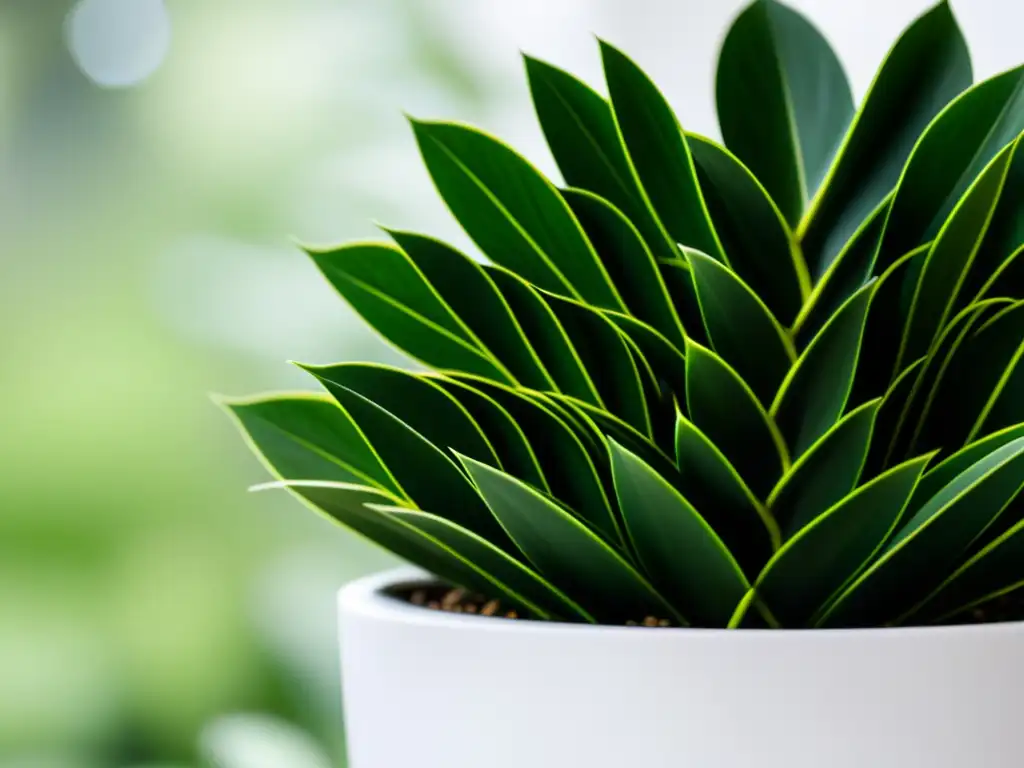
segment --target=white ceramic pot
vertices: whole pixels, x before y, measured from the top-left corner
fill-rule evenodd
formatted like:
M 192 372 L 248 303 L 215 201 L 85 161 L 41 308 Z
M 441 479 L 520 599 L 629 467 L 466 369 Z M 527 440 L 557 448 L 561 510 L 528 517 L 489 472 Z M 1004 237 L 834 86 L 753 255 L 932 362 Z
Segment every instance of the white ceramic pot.
M 1020 718 L 1024 717 L 1024 623 L 938 628 L 809 631 L 649 629 L 584 626 L 453 615 L 415 607 L 384 594 L 384 590 L 422 577 L 418 571 L 403 571 L 365 579 L 345 587 L 339 595 L 345 716 L 352 768 L 866 768 L 1020 768 L 1024 763 Z

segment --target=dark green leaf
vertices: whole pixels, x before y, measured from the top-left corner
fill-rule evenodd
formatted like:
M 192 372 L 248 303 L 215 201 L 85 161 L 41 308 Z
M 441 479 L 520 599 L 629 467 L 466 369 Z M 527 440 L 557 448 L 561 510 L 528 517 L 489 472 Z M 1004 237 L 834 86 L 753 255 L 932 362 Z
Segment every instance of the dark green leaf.
M 1024 130 L 1024 66 L 983 81 L 964 93 L 942 112 L 923 134 L 909 159 L 898 186 L 878 255 L 879 267 L 883 268 L 901 254 L 937 236 L 957 202 L 992 159 Z M 997 171 L 997 186 L 1001 186 L 1005 166 Z M 992 201 L 985 202 L 986 193 L 982 192 L 982 206 L 988 209 Z
M 759 0 L 750 4 L 733 24 L 723 44 L 718 63 L 716 89 L 719 122 L 727 145 L 746 163 L 763 182 L 790 222 L 795 226 L 809 197 L 817 190 L 854 114 L 853 96 L 841 64 L 822 34 L 802 15 L 775 0 Z
M 689 250 L 687 255 L 707 333 L 714 349 L 747 383 L 761 402 L 770 404 L 795 359 L 791 341 L 760 297 L 730 269 L 701 252 Z
M 966 607 L 979 603 L 989 596 L 998 594 L 1024 582 L 1024 521 L 1020 521 L 971 558 L 939 586 L 936 590 L 905 616 L 904 620 L 912 618 L 916 622 L 939 620 L 957 613 Z
M 917 384 L 919 375 L 926 364 L 926 358 L 921 358 L 903 370 L 884 395 L 876 416 L 871 442 L 862 477 L 874 477 L 887 467 L 893 453 L 891 448 L 902 425 L 901 416 L 907 403 L 912 400 L 912 393 Z
M 350 416 L 327 397 L 305 394 L 274 394 L 251 398 L 225 401 L 224 405 L 250 443 L 252 448 L 275 476 L 289 480 L 326 480 L 375 486 L 404 498 L 404 493 Z
M 547 294 L 544 297 L 568 335 L 581 358 L 583 367 L 593 381 L 606 408 L 645 434 L 651 434 L 651 424 L 640 376 L 624 337 L 614 324 L 598 311 L 574 301 Z
M 539 572 L 601 621 L 614 623 L 629 620 L 640 621 L 649 614 L 682 622 L 682 618 L 622 556 L 557 504 L 515 479 L 497 470 L 467 458 L 463 463 L 491 510 L 527 558 Z
M 769 412 L 784 437 L 794 459 L 798 458 L 835 424 L 844 411 L 850 394 L 857 365 L 868 308 L 876 283 L 872 283 L 862 288 L 847 301 L 817 335 L 800 357 L 781 386 Z
M 803 628 L 827 601 L 853 579 L 878 551 L 889 537 L 930 457 L 924 455 L 889 470 L 844 497 L 789 540 L 765 568 L 754 587 L 784 626 Z
M 506 551 L 512 551 L 512 545 L 455 462 L 442 450 L 395 416 L 356 392 L 345 387 L 334 386 L 332 394 L 365 435 L 367 440 L 409 498 L 420 508 L 450 511 L 452 521 L 482 536 Z
M 940 2 L 911 24 L 887 55 L 870 88 L 819 191 L 798 230 L 813 282 L 822 276 L 849 239 L 867 217 L 896 186 L 906 161 L 924 129 L 946 104 L 971 84 L 972 72 L 966 43 L 947 2 Z M 925 240 L 920 240 L 891 255 L 897 257 Z
M 551 616 L 593 623 L 593 618 L 563 593 L 535 572 L 484 539 L 442 517 L 417 510 L 373 505 L 372 509 L 416 530 L 438 542 L 481 571 L 502 587 L 501 595 L 511 594 L 519 598 L 513 602 L 536 605 Z
M 880 398 L 867 403 L 850 412 L 821 437 L 798 459 L 775 488 L 768 500 L 768 506 L 787 539 L 793 536 L 852 491 L 860 479 L 870 443 L 876 413 L 881 402 Z
M 590 192 L 578 189 L 567 189 L 562 193 L 596 250 L 611 278 L 621 294 L 630 313 L 653 327 L 681 347 L 686 334 L 674 308 L 653 256 L 633 224 L 612 204 Z
M 661 258 L 673 258 L 676 254 L 676 246 L 658 220 L 639 187 L 618 132 L 611 108 L 606 99 L 575 77 L 555 67 L 527 56 L 526 67 L 535 108 L 549 147 L 562 174 L 568 185 L 589 191 L 609 201 L 627 216 L 640 232 L 649 248 Z
M 758 498 L 765 498 L 789 464 L 789 460 L 783 441 L 773 421 L 741 377 L 719 355 L 691 341 L 687 346 L 687 403 L 691 421 L 719 448 Z
M 875 626 L 894 620 L 933 590 L 970 545 L 999 515 L 1021 486 L 1024 460 L 1024 438 L 1018 438 L 989 454 L 959 475 L 926 503 L 899 531 L 880 556 L 831 606 L 819 622 L 823 626 Z
M 681 414 L 677 414 L 675 435 L 676 455 L 680 479 L 678 486 L 684 497 L 696 507 L 734 555 L 748 575 L 756 575 L 780 543 L 780 534 L 777 522 L 750 490 L 733 467 L 713 442 Z
M 857 404 L 885 394 L 896 377 L 894 370 L 900 342 L 899 334 L 896 329 L 901 328 L 905 318 L 901 304 L 901 298 L 907 277 L 926 257 L 927 248 L 922 248 L 907 254 L 890 267 L 877 281 L 874 294 L 871 300 L 861 345 L 862 349 L 871 351 L 858 357 L 851 402 Z
M 413 125 L 423 158 L 438 190 L 452 212 L 483 252 L 493 260 L 545 289 L 579 298 L 599 306 L 621 309 L 621 301 L 577 221 L 557 191 L 544 176 L 506 144 L 476 129 L 451 123 L 413 121 Z
M 788 325 L 795 319 L 810 288 L 808 272 L 789 226 L 756 177 L 728 150 L 708 139 L 689 133 L 687 139 L 695 164 L 698 179 L 711 220 L 720 239 L 730 267 L 759 295 L 781 322 Z
M 864 285 L 872 275 L 875 257 L 891 198 L 887 197 L 868 217 L 851 237 L 814 288 L 793 325 L 791 331 L 799 349 L 803 349 L 846 300 Z
M 631 164 L 651 205 L 670 236 L 677 243 L 698 249 L 724 260 L 724 254 L 707 212 L 697 180 L 694 165 L 686 139 L 674 114 L 664 97 L 646 74 L 624 54 L 606 42 L 601 42 L 601 52 L 614 115 Z
M 475 345 L 495 359 L 522 385 L 545 390 L 554 386 L 547 372 L 531 347 L 504 298 L 478 263 L 444 243 L 428 236 L 404 231 L 386 230 L 425 277 L 432 287 L 472 335 Z
M 606 495 L 599 474 L 587 449 L 571 426 L 552 408 L 515 390 L 488 381 L 463 378 L 462 383 L 480 391 L 499 403 L 512 417 L 522 430 L 536 455 L 551 493 L 612 542 L 621 542 L 622 538 L 609 499 Z
M 666 481 L 641 459 L 613 441 L 609 446 L 615 486 L 626 527 L 642 565 L 659 591 L 692 623 L 702 626 L 723 627 L 727 625 L 736 607 L 750 588 L 746 578 L 730 552 L 696 509 Z
M 402 251 L 388 244 L 358 243 L 327 251 L 309 251 L 310 256 L 329 281 L 364 320 L 401 350 L 433 367 L 463 371 L 509 383 L 513 378 L 478 345 L 472 334 L 444 303 L 416 267 Z
M 609 311 L 603 313 L 639 348 L 645 359 L 650 365 L 657 379 L 681 401 L 685 399 L 685 357 L 682 352 L 654 329 L 635 318 Z
M 902 343 L 901 359 L 913 359 L 927 353 L 949 317 L 972 261 L 983 239 L 1003 186 L 1010 161 L 1017 146 L 1016 141 L 998 154 L 969 188 L 941 229 L 930 250 L 917 283 Z
M 446 376 L 432 376 L 431 381 L 443 389 L 461 404 L 488 438 L 498 457 L 504 471 L 544 491 L 549 489 L 536 457 L 524 432 L 517 422 L 496 400 L 471 386 Z
M 500 267 L 489 266 L 484 269 L 498 288 L 524 332 L 529 343 L 543 364 L 560 391 L 596 405 L 602 405 L 599 393 L 583 365 L 577 352 L 557 318 L 535 288 L 513 273 Z
M 403 370 L 387 366 L 357 363 L 346 363 L 328 366 L 301 366 L 317 378 L 332 395 L 339 387 L 356 392 L 401 420 L 438 448 L 455 450 L 485 462 L 500 462 L 488 439 L 462 405 L 429 379 Z
M 668 261 L 659 261 L 659 269 L 668 290 L 677 314 L 681 319 L 689 339 L 705 345 L 709 343 L 706 336 L 692 275 L 687 262 L 681 258 Z

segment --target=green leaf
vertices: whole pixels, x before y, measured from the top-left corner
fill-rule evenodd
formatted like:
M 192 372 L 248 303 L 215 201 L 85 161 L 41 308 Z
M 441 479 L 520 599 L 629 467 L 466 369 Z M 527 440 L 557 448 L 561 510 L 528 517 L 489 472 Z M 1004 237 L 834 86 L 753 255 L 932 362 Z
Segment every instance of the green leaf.
M 966 43 L 947 2 L 940 2 L 912 23 L 888 53 L 863 102 L 826 177 L 798 229 L 813 283 L 819 279 L 861 224 L 897 184 L 906 161 L 924 129 L 946 104 L 972 84 L 972 71 Z M 891 255 L 897 256 L 923 241 Z
M 610 44 L 601 41 L 601 53 L 615 119 L 632 167 L 646 196 L 667 232 L 676 243 L 699 249 L 719 259 L 725 258 L 704 203 L 687 141 L 675 116 L 664 97 L 646 74 L 628 57 Z
M 938 116 L 921 137 L 908 161 L 898 186 L 881 244 L 878 259 L 882 268 L 904 252 L 936 237 L 958 201 L 991 160 L 1024 130 L 1024 67 L 1020 67 L 979 83 L 962 94 Z M 1001 178 L 1005 167 L 996 172 Z
M 985 434 L 1024 420 L 1013 416 L 1020 410 L 1019 397 L 1021 359 L 1024 354 L 1024 302 L 1015 302 L 988 319 L 959 346 L 948 365 L 948 371 L 937 387 L 931 412 L 943 414 L 941 420 L 930 419 L 928 425 L 935 429 L 926 436 L 925 445 L 941 445 L 952 449 L 964 445 Z
M 894 329 L 901 328 L 905 318 L 902 306 L 902 299 L 905 284 L 926 257 L 927 247 L 923 247 L 905 255 L 889 268 L 877 281 L 875 290 L 871 300 L 861 344 L 862 349 L 870 350 L 870 354 L 862 354 L 858 359 L 851 399 L 855 403 L 860 403 L 885 394 L 899 373 L 894 371 L 900 340 Z
M 643 433 L 651 435 L 651 424 L 640 376 L 624 337 L 614 324 L 598 311 L 574 301 L 547 294 L 544 298 L 571 340 L 581 359 L 582 365 L 594 383 L 607 410 L 617 415 Z
M 860 479 L 870 443 L 875 417 L 882 399 L 869 402 L 853 410 L 832 427 L 806 451 L 780 481 L 768 499 L 768 506 L 787 539 L 792 537 L 853 490 Z
M 803 627 L 840 590 L 853 579 L 881 548 L 892 532 L 920 476 L 931 457 L 923 456 L 894 467 L 847 495 L 804 527 L 779 550 L 758 579 L 755 588 L 777 618 L 787 627 Z
M 957 310 L 978 299 L 986 294 L 996 296 L 1010 296 L 1014 298 L 1024 298 L 1024 292 L 1020 288 L 1024 283 L 1018 258 L 1024 245 L 1024 216 L 1020 215 L 1024 207 L 1024 152 L 1014 152 L 998 203 L 981 246 L 972 263 L 964 285 L 959 294 Z M 1005 282 L 1008 276 L 1016 289 L 990 291 L 998 281 Z M 1016 269 L 1012 269 L 1006 274 L 1008 267 L 1016 263 Z
M 519 481 L 491 467 L 465 458 L 463 463 L 489 507 L 527 558 L 540 573 L 569 595 L 600 621 L 610 623 L 641 620 L 648 615 L 684 621 L 651 585 L 623 557 L 557 504 Z
M 499 267 L 488 266 L 484 269 L 498 288 L 524 332 L 528 341 L 556 385 L 557 390 L 597 405 L 603 405 L 599 394 L 580 358 L 579 354 L 553 312 L 534 287 L 512 272 Z
M 921 358 L 903 370 L 887 391 L 876 414 L 871 443 L 862 474 L 863 478 L 875 476 L 888 466 L 890 457 L 895 454 L 891 449 L 902 425 L 901 420 L 905 405 L 913 399 L 912 394 L 918 383 L 919 377 L 926 363 L 926 358 Z
M 691 421 L 719 448 L 758 498 L 765 498 L 789 464 L 785 446 L 775 424 L 742 378 L 719 355 L 691 341 L 687 346 L 687 403 Z
M 475 128 L 451 123 L 413 121 L 413 127 L 425 163 L 441 196 L 465 230 L 487 256 L 533 283 L 552 292 L 569 295 L 603 307 L 618 309 L 622 306 L 614 287 L 572 213 L 552 184 L 526 160 L 501 141 Z
M 510 474 L 544 491 L 549 489 L 536 456 L 524 432 L 515 419 L 492 397 L 464 383 L 445 376 L 433 375 L 430 380 L 459 402 L 486 436 L 497 454 L 501 468 Z
M 659 262 L 659 269 L 668 290 L 677 314 L 680 317 L 689 339 L 705 345 L 709 344 L 705 331 L 691 271 L 687 262 L 681 258 Z
M 525 60 L 533 102 L 548 145 L 567 184 L 593 193 L 608 201 L 625 214 L 642 235 L 648 247 L 657 255 L 664 258 L 676 257 L 676 246 L 661 225 L 639 187 L 618 131 L 611 107 L 606 99 L 575 77 L 551 65 L 527 56 Z
M 488 439 L 461 404 L 429 379 L 397 368 L 374 364 L 344 363 L 327 366 L 299 366 L 316 377 L 332 396 L 339 387 L 356 392 L 401 420 L 438 448 L 452 449 L 486 462 L 500 462 Z
M 711 440 L 681 414 L 677 414 L 675 435 L 676 457 L 680 479 L 678 486 L 684 496 L 696 507 L 734 555 L 748 575 L 755 575 L 778 547 L 781 540 L 777 522 L 747 486 L 734 468 Z
M 512 551 L 510 541 L 476 494 L 468 480 L 448 454 L 389 412 L 356 392 L 345 387 L 334 386 L 331 393 L 365 435 L 367 440 L 411 500 L 421 508 L 450 510 L 452 521 L 480 535 L 507 551 Z
M 224 401 L 225 407 L 249 442 L 251 447 L 275 476 L 289 480 L 326 480 L 374 486 L 404 498 L 404 492 L 384 465 L 352 418 L 327 397 L 303 393 L 289 394 L 283 393 Z
M 907 508 L 911 514 L 916 512 L 929 500 L 971 466 L 998 449 L 1024 436 L 1024 424 L 1019 424 L 993 433 L 971 443 L 944 459 L 923 476 Z
M 750 387 L 761 402 L 770 404 L 795 359 L 795 353 L 788 337 L 775 318 L 756 293 L 731 270 L 703 253 L 690 250 L 687 255 L 707 333 L 716 353 L 729 363 Z
M 853 385 L 867 313 L 875 287 L 874 281 L 862 288 L 847 301 L 817 335 L 790 370 L 771 406 L 770 414 L 777 424 L 794 458 L 798 458 L 832 427 L 844 411 Z
M 843 303 L 866 283 L 872 275 L 874 259 L 892 197 L 886 197 L 851 237 L 815 286 L 792 326 L 791 332 L 799 349 L 803 349 L 835 313 Z
M 611 464 L 616 490 L 626 527 L 641 563 L 656 587 L 681 613 L 698 626 L 723 627 L 727 625 L 736 607 L 750 588 L 746 578 L 730 552 L 696 509 L 654 470 L 634 454 L 612 441 L 610 445 Z
M 685 398 L 685 357 L 681 351 L 653 328 L 632 317 L 609 311 L 604 311 L 605 315 L 639 348 L 644 358 L 650 366 L 658 380 L 665 386 L 681 401 Z
M 1021 486 L 1024 460 L 1024 438 L 1018 438 L 989 454 L 960 474 L 933 497 L 902 527 L 880 556 L 831 606 L 818 623 L 823 626 L 876 626 L 894 620 L 937 586 L 967 548 L 999 515 Z
M 671 301 L 655 260 L 633 223 L 609 202 L 588 191 L 577 189 L 566 189 L 562 193 L 594 246 L 611 278 L 623 297 L 629 313 L 652 326 L 680 347 L 684 344 L 685 333 Z
M 552 408 L 518 391 L 484 380 L 457 378 L 460 382 L 485 394 L 500 404 L 522 429 L 539 462 L 551 494 L 584 519 L 611 542 L 619 543 L 623 541 L 611 503 L 602 485 L 600 476 L 586 447 L 566 420 Z
M 493 582 L 501 585 L 501 595 L 514 595 L 513 603 L 539 606 L 541 610 L 551 616 L 593 623 L 594 619 L 582 608 L 537 573 L 486 540 L 440 516 L 412 509 L 372 505 L 372 509 L 416 530 L 438 542 L 481 571 Z M 483 593 L 489 598 L 493 594 Z
M 764 301 L 781 322 L 788 324 L 794 320 L 810 287 L 806 266 L 785 220 L 757 178 L 729 151 L 709 139 L 689 133 L 687 139 L 695 164 L 698 179 L 709 214 L 731 267 Z
M 541 389 L 552 388 L 554 384 L 530 345 L 505 299 L 479 264 L 445 243 L 425 235 L 397 230 L 386 230 L 422 274 L 443 301 L 459 319 L 477 346 L 495 360 L 521 385 Z
M 356 243 L 332 250 L 307 251 L 323 274 L 360 316 L 386 339 L 403 351 L 430 366 L 463 371 L 509 383 L 513 378 L 478 345 L 472 334 L 444 303 L 410 259 L 401 250 L 386 244 Z
M 980 603 L 990 596 L 1001 593 L 1024 582 L 1024 520 L 1009 529 L 971 558 L 946 579 L 937 589 L 903 617 L 903 621 L 910 619 L 921 623 L 940 620 L 958 613 L 966 607 Z
M 927 353 L 949 317 L 972 262 L 983 240 L 1003 187 L 1008 169 L 1017 146 L 1015 142 L 1006 147 L 994 158 L 966 192 L 940 230 L 923 265 L 922 271 L 917 283 L 905 330 L 899 359 L 914 359 Z
M 726 37 L 719 56 L 716 81 L 717 111 L 725 142 L 763 182 L 790 222 L 795 226 L 809 197 L 815 193 L 855 113 L 852 95 L 843 67 L 823 35 L 802 15 L 775 0 L 759 0 L 750 4 L 736 19 Z

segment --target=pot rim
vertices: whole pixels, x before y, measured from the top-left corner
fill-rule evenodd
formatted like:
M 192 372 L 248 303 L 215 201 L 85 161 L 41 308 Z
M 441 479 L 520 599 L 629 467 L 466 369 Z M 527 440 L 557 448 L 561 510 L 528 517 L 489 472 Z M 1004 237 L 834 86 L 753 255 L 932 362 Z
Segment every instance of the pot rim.
M 647 628 L 548 621 L 518 620 L 460 614 L 427 609 L 384 594 L 384 590 L 396 587 L 438 582 L 436 577 L 421 569 L 413 567 L 402 567 L 362 577 L 345 585 L 337 592 L 340 612 L 382 622 L 418 625 L 433 628 L 461 629 L 476 632 L 498 632 L 532 635 L 562 634 L 567 633 L 612 636 L 625 635 L 637 643 L 674 636 L 683 639 L 707 638 L 711 640 L 742 643 L 784 639 L 895 638 L 919 638 L 923 640 L 977 635 L 1024 634 L 1024 621 L 938 626 L 808 629 L 740 629 L 673 627 L 641 632 Z

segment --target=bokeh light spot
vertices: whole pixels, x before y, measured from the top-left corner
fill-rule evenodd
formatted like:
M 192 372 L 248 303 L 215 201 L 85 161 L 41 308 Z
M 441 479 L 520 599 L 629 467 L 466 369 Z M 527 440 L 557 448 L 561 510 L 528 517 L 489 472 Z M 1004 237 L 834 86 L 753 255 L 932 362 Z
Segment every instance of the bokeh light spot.
M 75 61 L 84 74 L 99 85 L 112 88 L 128 87 L 138 84 L 154 73 L 165 59 L 170 45 L 171 25 L 163 0 L 79 0 L 68 15 L 66 26 L 67 43 Z

